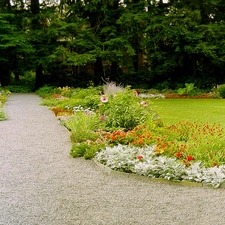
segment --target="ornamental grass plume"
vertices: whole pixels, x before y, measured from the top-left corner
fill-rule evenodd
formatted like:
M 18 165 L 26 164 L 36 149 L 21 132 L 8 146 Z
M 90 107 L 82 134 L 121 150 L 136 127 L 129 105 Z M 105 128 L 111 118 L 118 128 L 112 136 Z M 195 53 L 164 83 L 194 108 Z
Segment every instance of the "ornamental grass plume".
M 105 84 L 103 86 L 103 92 L 106 96 L 111 97 L 109 96 L 114 96 L 115 94 L 124 92 L 125 90 L 125 88 L 120 85 L 116 84 L 116 83 L 112 81 L 110 82 L 105 82 Z

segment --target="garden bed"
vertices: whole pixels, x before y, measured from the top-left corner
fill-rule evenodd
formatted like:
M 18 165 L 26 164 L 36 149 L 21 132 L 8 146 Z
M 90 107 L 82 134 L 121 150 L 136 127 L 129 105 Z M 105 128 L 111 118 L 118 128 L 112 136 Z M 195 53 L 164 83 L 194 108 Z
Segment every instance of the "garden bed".
M 225 177 L 225 171 L 224 167 L 225 159 L 224 128 L 218 124 L 214 123 L 209 123 L 182 121 L 168 125 L 168 121 L 162 120 L 156 106 L 149 96 L 143 95 L 134 90 L 118 87 L 114 84 L 108 84 L 102 87 L 83 89 L 74 89 L 67 87 L 52 89 L 45 88 L 44 92 L 39 91 L 44 99 L 42 104 L 50 106 L 54 113 L 60 120 L 63 125 L 67 127 L 71 134 L 72 147 L 70 152 L 73 157 L 83 157 L 87 159 L 91 159 L 97 157 L 99 162 L 105 164 L 108 168 L 119 171 L 138 174 L 149 177 L 180 181 L 187 180 L 197 182 L 215 187 L 220 187 L 224 185 Z M 120 159 L 119 152 L 112 167 L 107 160 L 112 160 L 118 146 L 122 146 L 119 151 L 122 155 Z M 102 160 L 99 155 L 103 154 L 107 148 L 110 152 L 107 159 Z M 150 155 L 140 154 L 145 149 L 153 149 Z M 161 95 L 157 95 L 158 101 L 167 101 Z M 156 167 L 154 169 L 150 168 L 152 164 Z M 139 154 L 135 151 L 138 147 Z M 132 168 L 128 163 L 132 162 Z M 129 162 L 125 161 L 130 158 Z
M 7 98 L 10 93 L 9 91 L 2 89 L 0 89 L 0 121 L 6 120 L 7 118 L 7 116 L 5 112 L 4 111 L 3 107 L 5 103 L 7 100 Z

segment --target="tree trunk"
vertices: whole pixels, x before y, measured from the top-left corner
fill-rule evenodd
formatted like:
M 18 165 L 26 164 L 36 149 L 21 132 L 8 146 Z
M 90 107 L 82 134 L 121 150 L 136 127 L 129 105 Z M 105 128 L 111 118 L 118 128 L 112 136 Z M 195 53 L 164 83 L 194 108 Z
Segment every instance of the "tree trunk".
M 118 63 L 116 62 L 112 62 L 111 66 L 111 70 L 110 79 L 112 81 L 116 81 L 116 80 L 118 77 Z
M 39 0 L 31 0 L 31 11 L 33 15 L 32 22 L 32 29 L 37 30 L 41 28 L 41 27 L 38 20 L 37 16 L 40 12 L 40 7 Z M 36 72 L 35 89 L 36 89 L 40 88 L 43 84 L 43 68 L 41 64 L 39 64 L 36 68 Z M 37 45 L 34 47 L 38 48 L 38 43 L 34 44 Z
M 96 85 L 100 85 L 98 84 L 102 83 L 102 78 L 104 78 L 104 72 L 103 68 L 102 59 L 101 57 L 97 57 L 96 61 L 94 65 L 94 84 Z
M 43 70 L 42 65 L 38 65 L 40 66 L 37 66 L 36 70 L 36 74 L 35 87 L 36 90 L 43 86 Z

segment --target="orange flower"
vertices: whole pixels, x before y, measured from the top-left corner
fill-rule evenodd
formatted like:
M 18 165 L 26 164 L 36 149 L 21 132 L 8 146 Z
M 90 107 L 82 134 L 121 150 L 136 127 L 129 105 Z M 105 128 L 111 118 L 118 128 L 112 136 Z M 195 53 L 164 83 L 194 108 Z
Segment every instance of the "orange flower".
M 111 136 L 111 140 L 113 141 L 117 139 L 116 138 L 115 136 Z

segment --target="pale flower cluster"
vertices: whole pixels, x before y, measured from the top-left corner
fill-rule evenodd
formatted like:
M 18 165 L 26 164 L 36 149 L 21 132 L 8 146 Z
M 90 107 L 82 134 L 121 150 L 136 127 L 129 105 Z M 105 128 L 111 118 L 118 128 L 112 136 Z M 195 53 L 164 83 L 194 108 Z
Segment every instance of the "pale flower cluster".
M 176 158 L 172 158 L 163 156 L 159 156 L 155 155 L 154 150 L 154 146 L 147 146 L 143 148 L 127 146 L 125 145 L 119 145 L 112 147 L 107 147 L 96 155 L 96 159 L 101 163 L 112 169 L 125 172 L 129 172 L 153 178 L 163 178 L 169 180 L 174 180 L 178 181 L 185 180 L 203 183 L 213 186 L 214 188 L 218 188 L 221 184 L 225 182 L 225 165 L 219 166 L 220 167 L 205 168 L 203 164 L 200 162 L 193 163 L 191 166 L 186 168 L 184 164 L 176 160 Z

